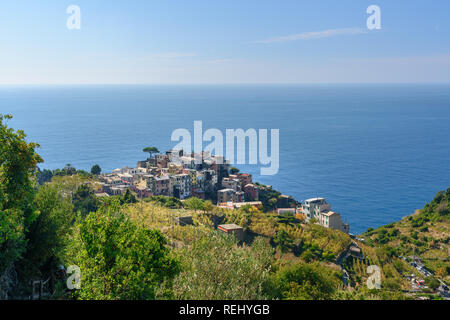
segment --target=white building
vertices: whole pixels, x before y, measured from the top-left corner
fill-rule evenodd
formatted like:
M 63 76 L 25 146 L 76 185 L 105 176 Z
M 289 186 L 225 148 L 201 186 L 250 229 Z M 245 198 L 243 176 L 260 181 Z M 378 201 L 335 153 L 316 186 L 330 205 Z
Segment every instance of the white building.
M 306 216 L 306 220 L 308 221 L 313 218 L 317 220 L 318 223 L 324 227 L 339 230 L 345 233 L 349 233 L 349 224 L 343 222 L 340 214 L 331 210 L 331 206 L 326 202 L 325 198 L 312 198 L 304 201 L 302 205 L 302 211 Z
M 345 233 L 349 233 L 349 224 L 345 223 L 343 223 L 340 214 L 332 211 L 327 211 L 329 212 L 321 212 L 319 219 L 319 223 L 323 226 L 329 228 L 336 229 L 334 230 L 339 230 Z
M 323 211 L 325 212 L 331 210 L 331 206 L 326 202 L 325 198 L 312 198 L 304 201 L 302 205 L 302 211 L 306 216 L 306 220 L 308 221 L 313 218 L 319 220 L 320 212 Z

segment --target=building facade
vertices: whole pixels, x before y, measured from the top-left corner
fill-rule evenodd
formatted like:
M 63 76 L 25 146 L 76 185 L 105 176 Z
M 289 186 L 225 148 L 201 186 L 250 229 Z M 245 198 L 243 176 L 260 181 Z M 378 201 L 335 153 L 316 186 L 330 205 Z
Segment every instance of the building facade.
M 326 202 L 325 198 L 312 198 L 304 201 L 302 205 L 302 212 L 305 216 L 307 221 L 314 219 L 321 225 L 324 227 L 342 231 L 342 232 L 349 233 L 349 224 L 343 222 L 340 214 L 331 210 L 331 205 Z

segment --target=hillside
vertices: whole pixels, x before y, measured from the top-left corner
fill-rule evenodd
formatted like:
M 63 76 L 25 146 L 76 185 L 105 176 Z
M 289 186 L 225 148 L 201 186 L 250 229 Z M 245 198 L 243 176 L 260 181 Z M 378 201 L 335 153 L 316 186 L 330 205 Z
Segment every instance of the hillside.
M 300 293 L 292 293 L 279 294 L 277 298 L 297 299 L 407 299 L 402 290 L 408 289 L 408 284 L 396 268 L 398 261 L 388 256 L 382 248 L 369 246 L 354 240 L 345 233 L 294 219 L 287 219 L 270 212 L 262 212 L 255 208 L 242 208 L 238 210 L 231 210 L 214 207 L 211 211 L 182 209 L 169 209 L 151 202 L 145 202 L 126 205 L 125 212 L 133 220 L 150 228 L 156 228 L 162 231 L 168 240 L 169 246 L 182 257 L 189 257 L 188 264 L 195 264 L 200 256 L 204 256 L 205 252 L 193 255 L 192 251 L 199 242 L 206 241 L 213 247 L 208 249 L 208 255 L 222 256 L 220 262 L 206 261 L 209 268 L 238 279 L 238 272 L 231 264 L 225 273 L 220 267 L 227 259 L 214 243 L 223 237 L 216 238 L 219 232 L 215 230 L 216 223 L 235 223 L 245 228 L 246 236 L 243 245 L 233 244 L 228 250 L 237 254 L 242 250 L 252 250 L 255 244 L 261 246 L 260 240 L 266 244 L 265 248 L 273 248 L 271 255 L 264 251 L 270 258 L 267 262 L 270 266 L 266 281 L 271 281 L 292 268 L 309 267 L 315 272 L 325 277 L 327 283 L 333 288 L 312 295 L 304 294 L 310 290 L 305 287 Z M 368 276 L 367 269 L 368 265 L 379 265 L 382 269 L 382 290 L 370 290 L 365 286 Z M 180 226 L 175 222 L 174 217 L 192 215 L 194 225 Z M 205 277 L 201 286 L 212 286 L 207 277 L 208 272 L 202 269 L 191 271 L 201 279 L 203 272 Z M 351 245 L 358 246 L 362 251 L 362 258 L 346 254 Z M 288 285 L 302 286 L 309 282 L 299 280 Z M 199 295 L 189 296 L 182 297 L 198 299 L 203 297 Z M 207 299 L 214 299 L 214 296 L 202 296 Z M 264 294 L 258 298 L 268 298 Z M 256 275 L 262 270 L 255 270 Z M 243 300 L 248 296 L 240 296 Z
M 404 275 L 412 273 L 423 279 L 428 279 L 436 278 L 448 284 L 450 283 L 450 188 L 445 191 L 438 192 L 434 199 L 421 210 L 417 210 L 414 214 L 408 216 L 397 222 L 389 224 L 373 230 L 370 229 L 361 236 L 365 238 L 365 243 L 369 246 L 376 249 L 384 251 L 391 259 L 395 259 L 398 271 Z M 422 266 L 423 272 L 417 269 Z
M 416 213 L 399 221 L 366 233 L 355 239 L 344 233 L 300 220 L 302 216 L 281 216 L 272 211 L 247 205 L 235 210 L 216 207 L 211 202 L 193 198 L 182 201 L 166 197 L 152 197 L 139 201 L 131 191 L 121 196 L 97 197 L 93 190 L 99 186 L 95 177 L 76 173 L 52 177 L 52 181 L 39 187 L 35 201 L 42 218 L 39 224 L 61 223 L 54 232 L 39 235 L 38 230 L 32 231 L 40 237 L 44 236 L 54 248 L 45 261 L 51 261 L 51 268 L 46 265 L 35 271 L 27 271 L 19 264 L 14 268 L 29 278 L 54 279 L 54 289 L 48 293 L 48 298 L 107 299 L 134 298 L 171 299 L 416 299 L 422 298 L 443 299 L 436 289 L 441 283 L 449 281 L 449 191 L 438 193 L 434 200 Z M 54 275 L 58 263 L 65 266 L 78 265 L 82 270 L 84 285 L 80 290 L 68 291 Z M 245 236 L 240 243 L 232 236 L 226 236 L 216 228 L 221 224 L 236 224 L 243 227 Z M 137 274 L 150 275 L 153 261 L 147 254 L 159 256 L 160 279 L 148 278 L 148 286 L 140 281 Z M 370 289 L 367 284 L 371 274 L 369 266 L 380 267 L 380 289 Z M 26 282 L 19 281 L 15 290 L 22 296 L 30 293 Z M 420 287 L 414 286 L 409 277 L 413 272 L 418 280 L 424 279 L 427 283 Z M 192 224 L 180 224 L 176 218 L 192 216 Z M 422 275 L 416 268 L 422 264 L 432 275 Z M 99 288 L 110 287 L 106 296 Z M 99 271 L 106 283 L 98 282 Z M 413 255 L 417 265 L 411 265 Z M 41 259 L 30 255 L 30 259 Z

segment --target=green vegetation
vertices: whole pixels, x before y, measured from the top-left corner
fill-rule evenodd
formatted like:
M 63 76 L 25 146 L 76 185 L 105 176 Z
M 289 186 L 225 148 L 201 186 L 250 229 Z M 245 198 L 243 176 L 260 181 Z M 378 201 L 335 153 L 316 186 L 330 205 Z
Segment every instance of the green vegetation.
M 445 191 L 438 192 L 434 199 L 422 209 L 398 222 L 372 230 L 368 230 L 365 234 L 367 244 L 384 252 L 389 259 L 400 256 L 406 257 L 417 256 L 421 259 L 427 269 L 448 283 L 450 283 L 450 278 L 448 274 L 450 267 L 450 261 L 448 253 L 450 249 L 450 188 Z M 407 270 L 399 270 L 402 274 Z M 412 272 L 415 270 L 408 270 Z
M 340 272 L 332 270 L 317 263 L 309 264 L 297 264 L 291 264 L 281 267 L 273 276 L 271 280 L 273 288 L 273 296 L 278 299 L 297 300 L 324 300 L 331 299 L 333 295 L 340 285 L 342 276 Z
M 120 203 L 123 204 L 129 204 L 136 203 L 137 201 L 137 199 L 135 195 L 128 189 L 127 189 L 124 195 L 120 197 Z
M 188 209 L 193 210 L 196 212 L 199 210 L 203 210 L 204 206 L 204 201 L 200 199 L 195 197 L 191 197 L 183 202 L 183 207 L 187 208 Z
M 450 190 L 439 192 L 431 203 L 422 210 L 398 222 L 364 233 L 365 242 L 352 239 L 347 234 L 320 226 L 313 222 L 305 223 L 292 215 L 277 215 L 272 209 L 293 204 L 292 200 L 269 187 L 261 185 L 263 206 L 257 207 L 247 205 L 235 210 L 216 207 L 209 201 L 193 198 L 182 201 L 173 197 L 153 196 L 139 201 L 130 189 L 123 196 L 97 197 L 94 192 L 100 188 L 96 175 L 101 171 L 97 168 L 88 173 L 68 165 L 59 170 L 39 170 L 36 165 L 43 160 L 36 153 L 37 144 L 26 142 L 24 133 L 7 128 L 6 123 L 10 116 L 0 117 L 0 298 L 28 298 L 31 293 L 30 280 L 49 280 L 50 297 L 64 299 L 375 299 L 399 299 L 414 298 L 402 292 L 411 289 L 406 276 L 417 272 L 403 257 L 420 256 L 426 267 L 435 274 L 425 279 L 429 291 L 417 293 L 433 299 L 439 298 L 434 291 L 439 286 L 441 278 L 448 283 L 450 267 L 448 256 L 450 235 L 449 215 Z M 81 272 L 81 289 L 67 290 L 64 277 L 58 277 L 61 266 L 77 265 Z M 216 224 L 234 223 L 243 227 L 245 234 L 242 242 L 217 230 Z M 369 276 L 368 266 L 380 266 L 381 290 L 369 289 L 365 286 Z M 192 216 L 193 225 L 178 225 L 176 217 Z M 147 150 L 151 157 L 157 150 Z
M 34 202 L 38 215 L 29 228 L 27 250 L 19 264 L 20 278 L 31 280 L 30 275 L 35 275 L 43 276 L 51 274 L 57 271 L 57 267 L 62 260 L 62 254 L 65 249 L 67 244 L 64 240 L 70 233 L 72 224 L 75 218 L 75 214 L 73 210 L 73 205 L 69 198 L 64 196 L 56 186 L 52 185 L 45 185 L 40 188 L 35 197 Z
M 41 171 L 38 167 L 38 171 L 36 175 L 37 177 L 37 183 L 38 181 L 39 185 L 43 185 L 44 183 L 49 182 L 52 180 L 53 176 L 53 171 L 46 169 L 45 169 Z
M 147 229 L 132 222 L 121 213 L 120 204 L 114 200 L 109 202 L 105 202 L 97 212 L 92 212 L 84 219 L 76 223 L 74 229 L 74 236 L 69 250 L 68 259 L 69 263 L 79 266 L 82 271 L 82 278 L 83 284 L 80 290 L 75 291 L 75 297 L 82 299 L 154 299 L 159 284 L 166 280 L 171 280 L 178 271 L 178 262 L 170 256 L 170 252 L 165 246 L 166 241 L 159 231 Z
M 233 175 L 238 173 L 241 171 L 239 169 L 235 167 L 231 167 L 230 172 L 230 174 L 234 174 Z
M 183 207 L 182 203 L 179 199 L 174 197 L 156 196 L 152 196 L 150 197 L 145 199 L 144 201 L 163 206 L 164 207 L 174 209 L 178 209 Z
M 14 263 L 22 258 L 27 249 L 27 243 L 29 240 L 29 229 L 31 225 L 37 218 L 39 214 L 36 209 L 34 203 L 35 191 L 32 178 L 36 169 L 37 164 L 43 161 L 35 150 L 39 145 L 25 140 L 26 136 L 24 132 L 20 130 L 16 131 L 7 127 L 6 122 L 13 117 L 9 115 L 4 116 L 0 115 L 0 253 L 0 277 L 7 277 L 7 275 L 14 267 Z M 10 280 L 0 282 L 0 298 L 6 297 L 11 284 Z
M 72 201 L 74 206 L 74 210 L 80 212 L 85 217 L 89 212 L 93 212 L 97 211 L 100 203 L 94 193 L 93 189 L 89 185 L 83 184 L 78 187 L 78 188 L 72 197 Z
M 159 153 L 160 151 L 155 147 L 147 147 L 143 149 L 143 152 L 148 153 L 149 153 L 149 158 L 152 158 L 153 154 Z
M 290 236 L 285 230 L 281 229 L 281 230 L 277 232 L 273 240 L 276 245 L 277 248 L 283 253 L 287 252 L 287 251 L 293 247 L 293 240 Z
M 183 272 L 175 279 L 173 288 L 175 299 L 218 299 L 229 300 L 244 299 L 252 300 L 269 298 L 264 289 L 269 280 L 271 266 L 273 259 L 272 248 L 262 238 L 256 239 L 252 246 L 239 247 L 233 237 L 221 235 L 213 231 L 197 232 L 197 237 L 192 246 L 183 248 L 178 253 L 182 260 L 183 266 Z
M 259 189 L 259 199 L 262 203 L 265 211 L 272 211 L 278 208 L 294 207 L 298 204 L 293 198 L 285 199 L 279 191 L 273 189 L 272 187 L 263 185 L 256 182 L 255 184 Z
M 66 164 L 65 168 L 60 169 L 50 170 L 46 169 L 42 170 L 37 168 L 36 178 L 39 185 L 43 185 L 45 183 L 52 181 L 53 177 L 77 176 L 87 178 L 85 179 L 93 178 L 93 176 L 101 174 L 101 169 L 98 165 L 94 165 L 91 169 L 90 173 L 84 170 L 78 170 L 70 164 Z
M 91 169 L 91 174 L 94 175 L 99 175 L 101 172 L 101 167 L 97 164 L 95 164 Z

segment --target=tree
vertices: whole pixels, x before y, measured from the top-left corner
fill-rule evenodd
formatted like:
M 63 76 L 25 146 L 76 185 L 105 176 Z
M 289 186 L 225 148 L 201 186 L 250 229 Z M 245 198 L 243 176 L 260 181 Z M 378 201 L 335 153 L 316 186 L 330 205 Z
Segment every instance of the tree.
M 83 216 L 87 215 L 90 212 L 98 211 L 97 210 L 100 204 L 98 199 L 95 195 L 94 192 L 90 186 L 86 184 L 81 184 L 73 195 L 72 199 L 75 211 L 80 211 Z
M 439 288 L 440 284 L 439 280 L 437 278 L 430 276 L 425 279 L 425 283 L 426 283 L 428 287 L 434 290 L 437 290 L 435 289 Z
M 95 164 L 91 169 L 91 174 L 96 175 L 100 175 L 101 171 L 101 167 L 97 164 Z
M 127 189 L 124 195 L 122 196 L 121 200 L 121 204 L 130 204 L 138 202 L 134 194 L 128 189 Z
M 66 164 L 66 166 L 62 169 L 57 169 L 53 171 L 53 175 L 56 176 L 72 176 L 76 174 L 77 174 L 77 170 L 70 164 Z
M 230 170 L 230 173 L 234 175 L 235 174 L 239 173 L 240 171 L 238 168 L 234 167 L 233 166 Z
M 153 154 L 161 152 L 155 147 L 147 147 L 143 149 L 143 152 L 149 153 L 149 158 L 151 158 Z
M 279 250 L 283 253 L 287 252 L 288 250 L 292 248 L 293 242 L 293 240 L 285 230 L 281 230 L 276 233 L 276 234 L 273 240 Z
M 38 167 L 38 173 L 36 174 L 38 181 L 39 184 L 41 185 L 47 182 L 50 182 L 53 176 L 53 172 L 51 170 L 45 169 L 41 171 Z
M 75 292 L 75 297 L 81 299 L 103 299 L 108 300 L 115 299 L 155 299 L 159 287 L 165 282 L 170 282 L 179 271 L 179 264 L 171 255 L 166 246 L 166 240 L 159 230 L 150 230 L 129 220 L 120 210 L 120 203 L 116 198 L 105 202 L 97 212 L 92 212 L 83 220 L 76 224 L 74 239 L 68 255 L 68 263 L 79 266 L 81 271 L 81 289 Z
M 63 171 L 65 175 L 70 175 L 68 176 L 76 174 L 77 170 L 70 164 L 66 164 L 66 165 L 63 169 Z
M 204 201 L 201 199 L 195 197 L 191 197 L 183 202 L 183 206 L 188 209 L 193 210 L 196 212 L 198 211 L 196 210 L 202 210 L 204 207 Z
M 210 213 L 214 210 L 214 206 L 210 200 L 206 200 L 208 201 L 205 201 L 203 205 L 203 209 L 205 213 Z
M 74 220 L 73 207 L 70 198 L 64 197 L 61 191 L 55 185 L 47 184 L 39 188 L 34 200 L 34 204 L 39 213 L 35 221 L 30 225 L 28 235 L 28 248 L 21 263 L 23 269 L 20 275 L 23 281 L 28 280 L 36 274 L 43 274 L 47 277 L 58 268 L 66 242 L 65 240 L 69 233 Z
M 33 179 L 37 166 L 42 160 L 35 150 L 39 145 L 32 142 L 27 143 L 25 133 L 21 130 L 14 131 L 12 128 L 8 128 L 4 122 L 12 118 L 11 114 L 4 116 L 0 114 L 0 254 L 0 277 L 13 267 L 14 262 L 18 260 L 26 250 L 26 234 L 30 225 L 37 218 L 37 213 L 33 204 L 34 190 Z M 8 289 L 0 287 L 0 298 L 5 297 Z
M 309 249 L 306 249 L 301 255 L 301 257 L 304 261 L 309 262 L 310 262 L 315 258 L 315 254 Z
M 276 209 L 278 201 L 277 198 L 271 198 L 268 200 L 268 204 L 269 208 L 274 209 Z

